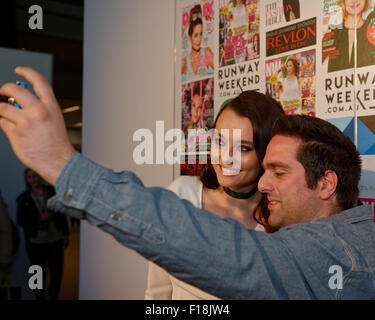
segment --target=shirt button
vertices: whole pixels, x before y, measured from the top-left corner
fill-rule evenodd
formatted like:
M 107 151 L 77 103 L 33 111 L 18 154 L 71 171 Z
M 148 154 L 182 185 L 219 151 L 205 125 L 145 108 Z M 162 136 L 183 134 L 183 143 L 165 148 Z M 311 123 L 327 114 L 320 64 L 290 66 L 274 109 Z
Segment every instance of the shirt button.
M 116 221 L 119 221 L 120 219 L 120 218 L 118 214 L 111 214 L 110 218 L 111 216 L 111 220 L 112 219 Z
M 70 201 L 72 199 L 72 195 L 73 191 L 74 190 L 70 189 L 68 191 L 64 196 L 64 200 L 66 201 Z

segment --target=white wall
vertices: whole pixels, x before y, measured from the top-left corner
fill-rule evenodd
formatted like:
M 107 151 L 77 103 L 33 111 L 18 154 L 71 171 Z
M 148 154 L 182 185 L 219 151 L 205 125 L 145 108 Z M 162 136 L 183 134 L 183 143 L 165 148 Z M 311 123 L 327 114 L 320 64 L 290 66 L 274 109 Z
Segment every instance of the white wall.
M 134 170 L 147 186 L 155 185 L 166 186 L 172 181 L 173 168 L 168 165 L 149 165 L 139 166 L 134 163 L 132 156 L 134 147 L 139 143 L 132 143 L 133 133 L 140 128 L 147 128 L 155 132 L 155 120 L 164 120 L 166 131 L 173 127 L 174 57 L 174 0 L 112 0 L 108 1 L 98 0 L 85 1 L 84 26 L 84 72 L 83 113 L 83 153 L 100 164 L 115 170 Z M 117 243 L 112 237 L 84 222 L 81 228 L 80 259 L 80 299 L 143 299 L 147 274 L 147 262 L 142 257 Z

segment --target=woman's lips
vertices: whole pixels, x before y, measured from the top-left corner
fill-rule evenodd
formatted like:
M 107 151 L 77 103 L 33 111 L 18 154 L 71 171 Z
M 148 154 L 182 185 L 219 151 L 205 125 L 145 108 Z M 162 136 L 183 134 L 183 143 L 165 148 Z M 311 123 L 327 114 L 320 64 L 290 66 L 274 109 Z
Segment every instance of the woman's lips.
M 357 5 L 352 4 L 354 5 L 351 5 L 351 7 L 353 10 L 356 5 L 357 9 L 360 5 L 360 3 L 355 4 Z

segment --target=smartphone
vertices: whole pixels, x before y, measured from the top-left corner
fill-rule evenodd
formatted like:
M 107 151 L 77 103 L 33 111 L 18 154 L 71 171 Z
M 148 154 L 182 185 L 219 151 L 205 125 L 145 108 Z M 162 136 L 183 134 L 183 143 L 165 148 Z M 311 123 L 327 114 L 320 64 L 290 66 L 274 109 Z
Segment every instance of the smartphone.
M 8 103 L 13 105 L 14 106 L 19 109 L 21 109 L 20 105 L 15 102 L 14 97 L 13 99 L 12 97 L 8 99 Z M 16 81 L 16 84 L 24 88 L 27 88 L 27 84 L 26 82 Z

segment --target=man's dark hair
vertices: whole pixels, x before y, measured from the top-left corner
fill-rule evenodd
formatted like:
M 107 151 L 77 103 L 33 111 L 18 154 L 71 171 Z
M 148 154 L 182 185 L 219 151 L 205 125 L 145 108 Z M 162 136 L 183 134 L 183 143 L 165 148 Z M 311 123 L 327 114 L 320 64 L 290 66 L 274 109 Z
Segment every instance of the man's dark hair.
M 310 189 L 316 188 L 318 181 L 328 169 L 333 171 L 337 174 L 338 181 L 335 193 L 337 197 L 338 205 L 344 210 L 351 208 L 356 205 L 359 192 L 358 186 L 361 172 L 361 159 L 359 153 L 350 138 L 340 131 L 338 128 L 326 121 L 321 119 L 303 115 L 296 115 L 292 116 L 286 116 L 278 119 L 272 131 L 272 136 L 279 135 L 295 137 L 301 140 L 301 144 L 297 152 L 297 160 L 304 166 L 307 185 Z

